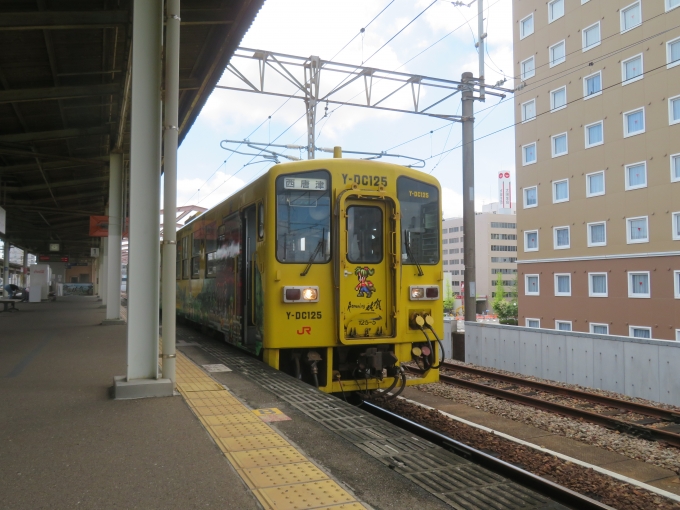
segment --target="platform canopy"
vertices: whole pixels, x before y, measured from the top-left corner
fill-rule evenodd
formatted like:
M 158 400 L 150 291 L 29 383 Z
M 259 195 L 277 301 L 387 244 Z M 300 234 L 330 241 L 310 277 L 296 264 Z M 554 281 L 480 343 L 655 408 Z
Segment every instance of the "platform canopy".
M 122 151 L 126 159 L 129 151 L 131 74 L 132 0 L 10 0 L 0 3 L 0 204 L 7 212 L 7 240 L 36 253 L 46 253 L 50 242 L 59 242 L 62 254 L 77 257 L 90 256 L 90 247 L 98 245 L 99 239 L 89 237 L 89 221 L 91 215 L 104 215 L 108 194 L 108 164 L 110 151 Z M 181 0 L 179 138 L 181 143 L 197 117 L 264 0 Z

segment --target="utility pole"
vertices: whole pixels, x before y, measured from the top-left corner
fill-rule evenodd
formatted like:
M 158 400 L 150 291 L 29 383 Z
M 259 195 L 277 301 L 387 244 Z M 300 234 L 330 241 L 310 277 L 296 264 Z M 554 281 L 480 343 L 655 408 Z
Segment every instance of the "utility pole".
M 474 91 L 473 73 L 465 72 L 462 76 L 462 113 L 463 199 L 464 272 L 465 292 L 464 296 L 465 320 L 476 322 L 476 280 L 475 257 L 475 206 L 474 183 L 474 119 L 473 115 Z
M 477 46 L 478 50 L 479 72 L 478 76 L 480 89 L 478 98 L 477 99 L 483 102 L 485 101 L 485 89 L 484 85 L 485 81 L 485 65 L 484 60 L 485 48 L 485 44 L 484 40 L 487 35 L 484 31 L 483 4 L 483 0 L 477 0 L 478 8 L 478 37 Z
M 305 82 L 304 80 L 306 113 L 308 137 L 308 159 L 315 159 L 315 142 L 316 120 L 316 110 L 318 102 L 319 93 L 321 62 L 319 56 L 311 56 L 308 62 L 304 64 Z

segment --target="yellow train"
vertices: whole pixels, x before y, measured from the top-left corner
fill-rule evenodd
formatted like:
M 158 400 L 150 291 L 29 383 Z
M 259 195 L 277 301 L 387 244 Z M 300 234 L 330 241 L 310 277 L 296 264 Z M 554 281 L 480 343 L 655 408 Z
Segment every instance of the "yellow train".
M 258 355 L 270 366 L 313 384 L 328 393 L 383 389 L 400 391 L 406 385 L 438 381 L 438 349 L 433 344 L 443 333 L 441 238 L 441 188 L 434 177 L 404 167 L 386 163 L 337 158 L 280 164 L 220 204 L 191 221 L 177 233 L 177 315 L 220 332 L 229 343 Z M 407 379 L 400 364 L 414 359 L 427 370 L 420 379 Z

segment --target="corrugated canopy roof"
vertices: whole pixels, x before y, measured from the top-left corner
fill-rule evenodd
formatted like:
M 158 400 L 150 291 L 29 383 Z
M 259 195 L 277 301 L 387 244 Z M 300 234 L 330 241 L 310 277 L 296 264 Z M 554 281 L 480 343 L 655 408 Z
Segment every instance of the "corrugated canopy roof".
M 61 242 L 62 253 L 72 257 L 89 256 L 89 247 L 97 245 L 98 241 L 88 237 L 89 215 L 103 215 L 108 196 L 108 153 L 115 148 L 129 154 L 129 110 L 132 0 L 5 0 L 0 5 L 0 202 L 7 211 L 7 236 L 11 243 L 44 253 L 50 240 Z M 264 0 L 182 0 L 180 63 L 180 142 L 186 135 Z

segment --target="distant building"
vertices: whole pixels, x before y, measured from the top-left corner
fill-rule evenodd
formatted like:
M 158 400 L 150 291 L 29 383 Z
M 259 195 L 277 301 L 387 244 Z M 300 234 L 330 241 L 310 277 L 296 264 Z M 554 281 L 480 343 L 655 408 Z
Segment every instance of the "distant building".
M 523 326 L 680 341 L 680 0 L 580 0 L 513 0 L 515 98 L 515 125 L 519 243 L 519 324 Z
M 499 272 L 502 276 L 505 297 L 509 297 L 516 280 L 517 272 L 517 239 L 515 208 L 505 209 L 499 208 L 498 202 L 483 207 L 483 212 L 475 214 L 475 228 L 477 314 L 489 309 L 496 291 L 495 285 Z M 463 222 L 462 218 L 443 219 L 442 230 L 443 271 L 450 273 L 453 292 L 458 295 L 462 293 L 461 286 L 465 280 Z

